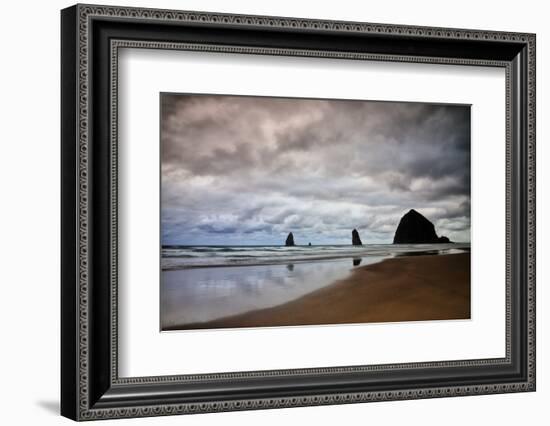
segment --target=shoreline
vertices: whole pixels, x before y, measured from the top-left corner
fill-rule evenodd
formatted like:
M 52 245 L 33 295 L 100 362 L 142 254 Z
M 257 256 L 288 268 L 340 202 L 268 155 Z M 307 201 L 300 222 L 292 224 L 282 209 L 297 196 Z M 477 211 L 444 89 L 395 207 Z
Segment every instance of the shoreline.
M 349 276 L 291 301 L 273 307 L 255 310 L 206 322 L 182 324 L 163 328 L 162 331 L 205 329 L 344 324 L 411 321 L 470 319 L 470 253 L 458 253 L 456 254 L 422 255 L 395 257 L 353 269 Z

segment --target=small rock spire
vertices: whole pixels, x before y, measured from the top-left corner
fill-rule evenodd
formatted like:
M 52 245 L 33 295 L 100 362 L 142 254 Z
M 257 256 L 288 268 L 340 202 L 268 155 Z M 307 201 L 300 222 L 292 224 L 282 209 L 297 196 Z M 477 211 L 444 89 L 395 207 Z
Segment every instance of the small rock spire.
M 285 242 L 285 246 L 295 246 L 294 239 L 292 232 L 290 232 L 287 237 L 286 241 Z

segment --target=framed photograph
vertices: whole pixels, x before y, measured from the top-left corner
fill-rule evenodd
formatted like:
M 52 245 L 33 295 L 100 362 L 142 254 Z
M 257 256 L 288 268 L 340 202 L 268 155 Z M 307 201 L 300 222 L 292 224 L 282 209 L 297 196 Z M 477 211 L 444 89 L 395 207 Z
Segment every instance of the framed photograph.
M 62 89 L 62 289 L 61 414 L 74 420 L 84 420 L 535 391 L 535 34 L 86 5 L 76 5 L 61 11 Z

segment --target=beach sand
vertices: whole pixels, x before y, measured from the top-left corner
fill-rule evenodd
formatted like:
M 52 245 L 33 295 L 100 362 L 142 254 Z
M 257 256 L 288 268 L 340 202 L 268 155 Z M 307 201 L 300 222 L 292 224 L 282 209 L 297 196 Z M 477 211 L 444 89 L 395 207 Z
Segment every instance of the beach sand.
M 427 255 L 391 258 L 375 264 L 355 268 L 348 277 L 290 302 L 270 308 L 262 309 L 202 323 L 184 324 L 170 329 L 195 329 L 306 325 L 434 320 L 470 319 L 470 253 L 443 255 Z

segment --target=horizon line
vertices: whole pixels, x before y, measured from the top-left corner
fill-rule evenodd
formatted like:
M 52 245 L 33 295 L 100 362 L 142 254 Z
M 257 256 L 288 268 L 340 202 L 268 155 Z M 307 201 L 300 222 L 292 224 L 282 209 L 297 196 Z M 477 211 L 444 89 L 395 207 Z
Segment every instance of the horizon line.
M 357 245 L 341 243 L 310 244 L 295 244 L 292 246 L 287 246 L 283 243 L 284 244 L 161 244 L 162 247 L 170 246 L 189 247 L 263 247 L 267 246 L 282 247 L 302 247 L 325 246 L 329 245 L 336 246 L 349 246 L 358 247 L 368 245 L 417 245 L 421 244 L 430 245 L 455 244 L 471 244 L 471 241 L 454 241 L 449 243 L 403 243 L 399 244 L 390 242 L 388 243 L 364 243 L 360 245 Z

